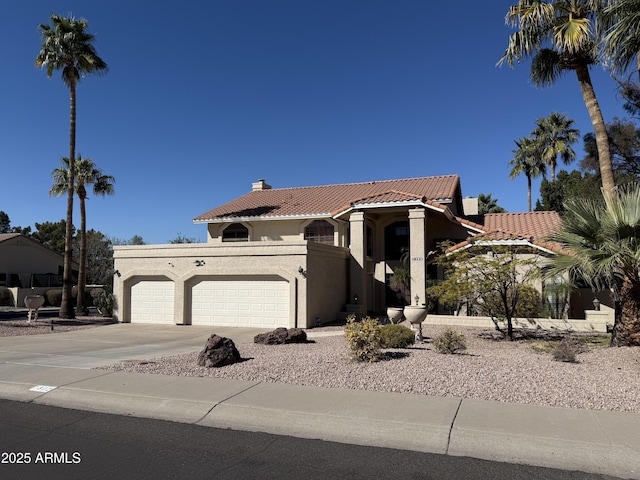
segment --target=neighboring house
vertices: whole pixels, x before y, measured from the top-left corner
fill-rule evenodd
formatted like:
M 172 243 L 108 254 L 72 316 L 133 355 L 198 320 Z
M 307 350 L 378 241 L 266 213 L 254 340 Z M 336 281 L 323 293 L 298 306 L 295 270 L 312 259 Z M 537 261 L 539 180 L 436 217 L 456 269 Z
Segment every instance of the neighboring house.
M 0 287 L 10 287 L 14 292 L 14 296 L 17 306 L 21 306 L 24 295 L 32 289 L 38 292 L 54 287 L 61 287 L 64 261 L 63 255 L 58 254 L 29 237 L 16 233 L 0 234 Z M 74 264 L 74 270 L 78 266 Z
M 484 217 L 485 225 L 466 218 L 462 208 L 471 202 L 462 198 L 459 176 L 449 175 L 360 183 L 274 189 L 262 180 L 252 184 L 252 191 L 195 218 L 194 222 L 207 227 L 207 244 L 114 246 L 116 308 L 114 314 L 119 321 L 211 325 L 277 327 L 308 327 L 335 320 L 341 312 L 382 312 L 397 298 L 389 286 L 393 271 L 402 265 L 401 259 L 405 254 L 411 271 L 410 299 L 415 303 L 425 303 L 426 277 L 437 278 L 437 267 L 431 263 L 438 244 L 443 241 L 463 242 L 468 238 L 499 230 L 523 236 L 546 252 L 542 239 L 559 220 L 554 211 L 517 214 L 492 214 Z
M 451 247 L 448 251 L 454 251 L 471 246 L 485 247 L 488 253 L 494 247 L 503 247 L 512 246 L 516 247 L 525 255 L 535 257 L 540 267 L 548 263 L 555 254 L 562 253 L 561 245 L 545 240 L 560 227 L 561 220 L 557 212 L 542 211 L 538 212 L 506 213 L 486 214 L 482 220 L 484 232 L 473 236 Z M 585 319 L 585 312 L 593 309 L 596 296 L 604 309 L 612 313 L 613 301 L 610 292 L 602 291 L 595 293 L 590 287 L 566 289 L 566 279 L 545 279 L 539 278 L 534 281 L 534 285 L 543 295 L 555 318 Z M 590 312 L 596 324 L 600 315 Z

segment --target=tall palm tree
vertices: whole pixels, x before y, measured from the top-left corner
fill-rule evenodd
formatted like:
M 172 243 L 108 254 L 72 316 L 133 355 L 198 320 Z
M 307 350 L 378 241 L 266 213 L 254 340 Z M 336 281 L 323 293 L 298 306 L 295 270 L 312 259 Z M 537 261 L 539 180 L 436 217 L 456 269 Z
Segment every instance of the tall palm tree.
M 71 304 L 72 296 L 72 273 L 73 207 L 74 180 L 75 174 L 76 114 L 76 87 L 81 77 L 88 74 L 106 72 L 108 66 L 97 54 L 92 44 L 94 36 L 86 31 L 88 25 L 86 20 L 62 17 L 54 13 L 51 17 L 52 25 L 42 24 L 39 27 L 43 40 L 40 51 L 35 60 L 36 67 L 46 68 L 47 76 L 51 78 L 54 70 L 61 70 L 63 83 L 69 88 L 70 100 L 69 170 L 67 193 L 67 205 L 62 299 L 59 317 L 68 319 L 75 318 L 75 313 Z
M 75 163 L 75 190 L 79 199 L 81 217 L 80 240 L 80 254 L 78 284 L 78 293 L 76 307 L 77 313 L 86 315 L 88 311 L 84 303 L 84 292 L 86 284 L 87 259 L 86 216 L 87 185 L 93 185 L 93 193 L 97 195 L 113 195 L 115 178 L 109 175 L 105 175 L 100 169 L 96 168 L 95 164 L 91 158 L 83 158 L 79 155 Z M 68 181 L 70 169 L 70 163 L 68 157 L 61 158 L 62 166 L 52 171 L 53 184 L 49 193 L 53 196 L 59 196 L 68 192 Z
M 610 0 L 602 12 L 598 26 L 602 32 L 602 52 L 614 72 L 623 72 L 635 61 L 639 77 L 640 74 L 640 0 Z
M 593 126 L 598 149 L 603 191 L 607 195 L 613 195 L 615 188 L 608 139 L 603 116 L 591 80 L 589 67 L 596 63 L 597 55 L 595 31 L 595 20 L 599 10 L 600 1 L 592 0 L 557 0 L 553 1 L 519 0 L 517 4 L 511 6 L 506 16 L 506 22 L 518 30 L 510 35 L 508 46 L 498 64 L 508 63 L 512 67 L 523 59 L 532 58 L 530 77 L 535 86 L 550 86 L 567 71 L 575 70 L 583 98 Z
M 572 282 L 580 281 L 585 282 L 596 290 L 611 289 L 620 308 L 616 308 L 616 313 L 612 337 L 612 345 L 625 346 L 640 345 L 640 184 L 622 187 L 612 196 L 605 196 L 603 204 L 594 199 L 571 199 L 567 201 L 565 214 L 560 228 L 549 240 L 559 243 L 566 253 L 555 256 L 552 263 L 544 268 L 547 278 L 553 278 L 557 275 L 567 275 Z
M 553 112 L 547 117 L 537 119 L 536 124 L 536 128 L 533 133 L 537 143 L 539 143 L 542 149 L 542 157 L 544 162 L 551 167 L 551 182 L 555 181 L 555 175 L 558 157 L 567 165 L 576 159 L 576 154 L 571 145 L 578 142 L 580 134 L 579 130 L 573 128 L 574 120 L 566 118 L 566 114 L 561 114 L 557 112 Z
M 534 139 L 530 137 L 525 137 L 515 141 L 517 149 L 512 150 L 513 158 L 509 163 L 513 168 L 510 174 L 511 180 L 524 173 L 527 178 L 528 192 L 528 211 L 532 212 L 532 179 L 541 176 L 545 176 L 546 172 L 546 167 L 543 158 L 541 145 Z

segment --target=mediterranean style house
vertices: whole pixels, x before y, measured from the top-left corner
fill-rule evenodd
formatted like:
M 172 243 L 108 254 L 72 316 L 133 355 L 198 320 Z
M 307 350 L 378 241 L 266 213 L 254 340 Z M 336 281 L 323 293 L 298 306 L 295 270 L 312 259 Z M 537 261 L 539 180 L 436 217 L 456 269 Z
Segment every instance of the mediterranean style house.
M 393 272 L 407 262 L 411 274 L 408 296 L 412 304 L 424 304 L 427 278 L 437 278 L 441 273 L 432 262 L 439 243 L 446 240 L 456 243 L 491 235 L 494 241 L 518 242 L 531 248 L 534 254 L 546 257 L 554 254 L 554 247 L 543 240 L 560 223 L 556 212 L 508 213 L 477 216 L 477 199 L 463 199 L 458 174 L 382 181 L 292 188 L 272 188 L 263 179 L 253 184 L 250 192 L 196 217 L 193 221 L 207 228 L 207 243 L 114 247 L 116 319 L 122 322 L 141 322 L 178 324 L 263 327 L 310 327 L 335 320 L 344 312 L 382 312 L 398 298 L 389 285 Z

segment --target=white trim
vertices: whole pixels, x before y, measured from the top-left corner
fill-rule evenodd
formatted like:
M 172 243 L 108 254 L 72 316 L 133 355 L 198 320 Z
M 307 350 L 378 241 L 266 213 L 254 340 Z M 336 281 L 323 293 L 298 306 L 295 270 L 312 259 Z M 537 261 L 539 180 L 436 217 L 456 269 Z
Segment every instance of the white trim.
M 332 217 L 331 213 L 323 213 L 321 214 L 315 214 L 287 215 L 263 217 L 259 216 L 243 217 L 222 217 L 213 219 L 195 220 L 197 219 L 192 220 L 194 224 L 208 224 L 235 223 L 252 222 L 259 221 L 280 220 L 303 219 L 315 220 L 313 219 L 331 219 Z
M 355 210 L 368 209 L 373 209 L 395 207 L 408 207 L 415 206 L 422 207 L 436 211 L 443 214 L 447 209 L 447 207 L 441 209 L 429 204 L 423 202 L 419 200 L 412 200 L 410 201 L 382 202 L 374 203 L 355 203 L 350 207 L 333 216 L 332 218 L 337 219 Z
M 469 244 L 457 250 L 462 250 L 467 249 L 473 246 L 524 246 L 540 250 L 546 253 L 550 254 L 557 255 L 557 253 L 528 241 L 528 240 L 517 239 L 515 240 L 489 240 L 469 241 Z M 446 255 L 452 254 L 455 252 L 451 252 Z

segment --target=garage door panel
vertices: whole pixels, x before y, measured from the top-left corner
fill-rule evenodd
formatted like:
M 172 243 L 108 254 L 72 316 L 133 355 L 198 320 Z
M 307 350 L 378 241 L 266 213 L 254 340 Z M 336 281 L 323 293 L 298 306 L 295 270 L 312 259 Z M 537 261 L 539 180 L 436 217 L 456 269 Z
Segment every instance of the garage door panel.
M 287 327 L 289 323 L 289 283 L 283 280 L 240 280 L 227 279 L 223 280 L 203 280 L 192 287 L 192 324 L 197 325 L 242 326 Z M 208 302 L 204 299 L 214 299 Z
M 138 282 L 131 287 L 131 323 L 174 323 L 174 282 L 166 280 L 148 280 Z

